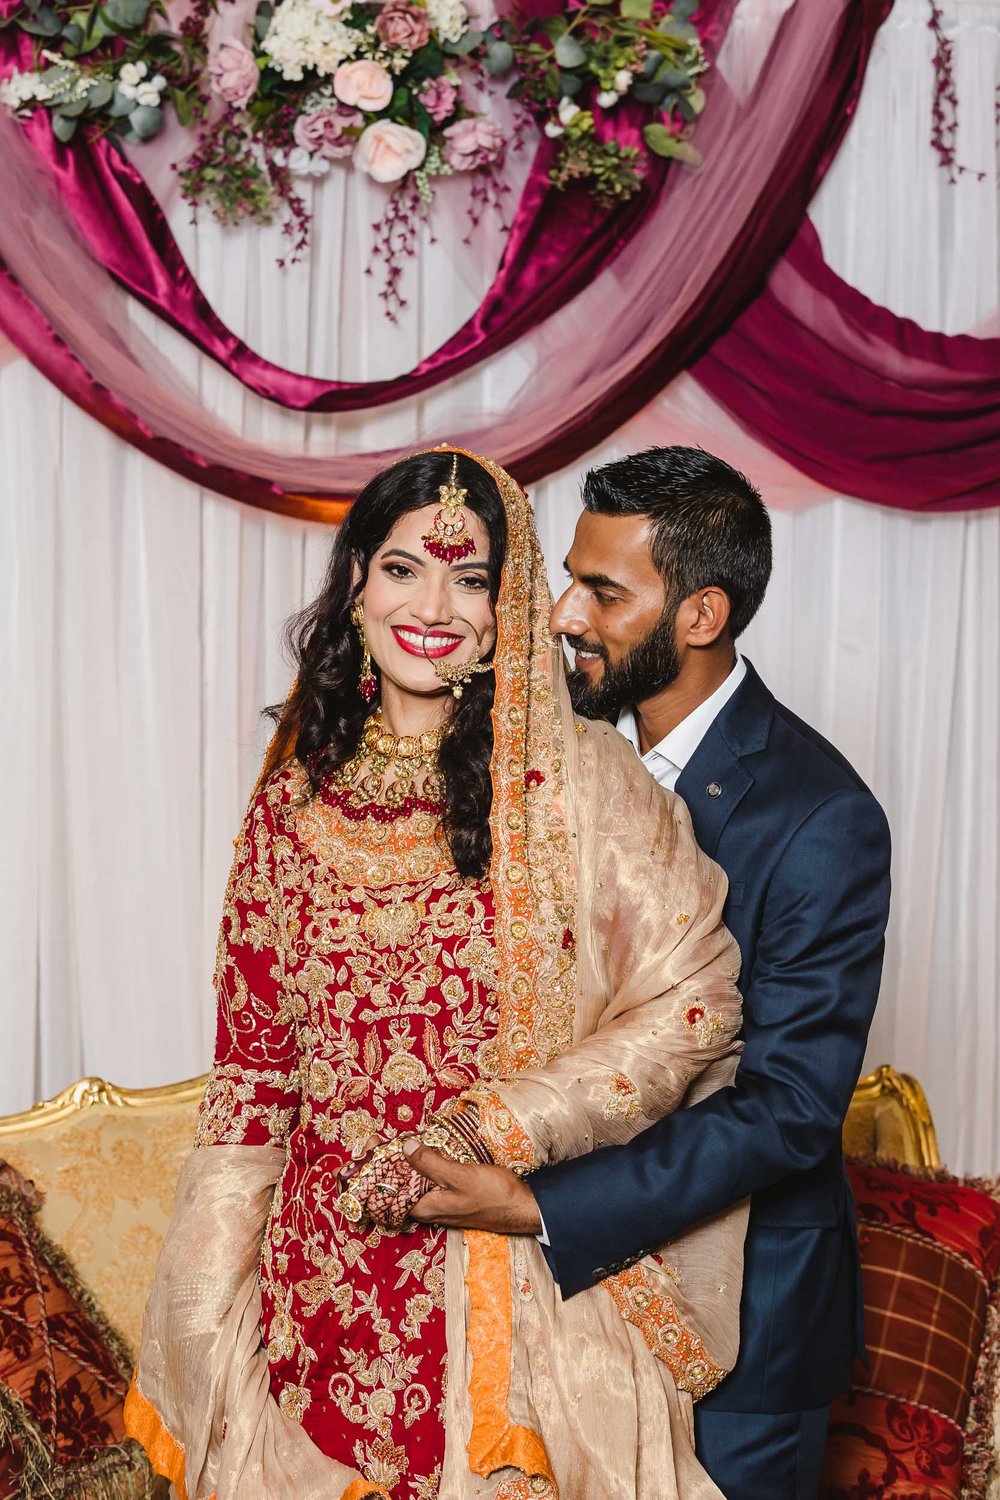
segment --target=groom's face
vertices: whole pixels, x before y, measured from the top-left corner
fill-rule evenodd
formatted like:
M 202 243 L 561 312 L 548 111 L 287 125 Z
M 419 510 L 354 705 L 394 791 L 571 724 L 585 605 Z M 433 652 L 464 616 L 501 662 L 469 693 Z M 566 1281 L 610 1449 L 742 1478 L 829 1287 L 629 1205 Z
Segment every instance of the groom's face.
M 676 608 L 670 607 L 663 578 L 653 563 L 650 548 L 650 520 L 643 516 L 607 516 L 586 512 L 581 515 L 565 565 L 569 580 L 551 615 L 552 632 L 562 635 L 571 655 L 570 689 L 575 709 L 587 717 L 613 717 L 626 705 L 645 700 L 673 682 L 681 668 L 676 639 Z

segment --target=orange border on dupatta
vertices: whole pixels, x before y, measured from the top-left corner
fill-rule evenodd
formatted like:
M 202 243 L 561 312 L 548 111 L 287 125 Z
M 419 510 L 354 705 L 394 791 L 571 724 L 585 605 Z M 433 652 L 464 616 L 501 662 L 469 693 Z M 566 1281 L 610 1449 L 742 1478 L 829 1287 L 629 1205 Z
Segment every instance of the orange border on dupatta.
M 575 894 L 561 790 L 564 773 L 561 722 L 553 675 L 556 646 L 547 629 L 550 600 L 544 562 L 532 527 L 527 496 L 513 478 L 492 461 L 448 443 L 436 450 L 462 453 L 482 466 L 496 482 L 504 505 L 509 535 L 497 608 L 496 685 L 492 715 L 494 728 L 491 880 L 493 885 L 499 981 L 498 1072 L 505 1076 L 540 1063 L 572 1041 L 575 988 Z M 511 1421 L 508 1408 L 512 1361 L 512 1272 L 508 1238 L 481 1232 L 467 1232 L 468 1268 L 471 1430 L 468 1446 L 470 1469 L 484 1476 L 506 1467 L 546 1479 L 559 1493 L 541 1433 Z M 530 1148 L 512 1151 L 522 1172 L 530 1166 Z M 544 797 L 530 801 L 531 787 L 548 780 Z M 487 1116 L 492 1101 L 488 1087 L 480 1091 Z M 493 1123 L 505 1134 L 504 1110 Z M 535 887 L 550 893 L 540 906 Z
M 139 1390 L 134 1371 L 124 1405 L 124 1421 L 127 1434 L 142 1445 L 156 1473 L 168 1479 L 176 1490 L 180 1500 L 189 1500 L 185 1482 L 185 1455 L 183 1447 L 168 1430 L 154 1405 Z M 214 1494 L 208 1500 L 215 1500 Z
M 526 1476 L 544 1476 L 557 1489 L 544 1443 L 538 1432 L 510 1421 L 507 1408 L 511 1370 L 512 1326 L 509 1249 L 506 1237 L 480 1231 L 467 1231 L 469 1262 L 466 1280 L 470 1301 L 468 1341 L 472 1357 L 472 1371 L 469 1386 L 474 1424 L 468 1445 L 470 1466 L 475 1473 L 485 1476 L 505 1467 L 520 1469 Z

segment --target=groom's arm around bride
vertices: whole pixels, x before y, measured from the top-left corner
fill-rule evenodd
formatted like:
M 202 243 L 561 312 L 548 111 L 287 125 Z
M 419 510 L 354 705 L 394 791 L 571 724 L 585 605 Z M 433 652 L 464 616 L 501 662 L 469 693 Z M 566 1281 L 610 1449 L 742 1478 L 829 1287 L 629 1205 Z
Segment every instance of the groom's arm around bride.
M 624 459 L 587 476 L 583 512 L 567 562 L 571 579 L 552 620 L 577 654 L 573 683 L 579 712 L 615 718 L 657 779 L 687 801 L 699 845 L 726 870 L 731 885 L 723 918 L 740 945 L 746 1045 L 734 1087 L 668 1116 L 623 1147 L 600 1151 L 544 1169 L 529 1179 L 549 1238 L 549 1260 L 565 1298 L 622 1269 L 692 1225 L 752 1194 L 741 1317 L 741 1353 L 735 1372 L 697 1408 L 698 1455 L 729 1500 L 815 1500 L 829 1403 L 849 1382 L 853 1355 L 863 1348 L 862 1305 L 852 1203 L 843 1165 L 839 1133 L 861 1066 L 879 986 L 889 894 L 889 834 L 881 807 L 835 748 L 777 702 L 733 644 L 761 602 L 770 570 L 770 525 L 758 493 L 729 466 L 698 449 L 662 449 Z

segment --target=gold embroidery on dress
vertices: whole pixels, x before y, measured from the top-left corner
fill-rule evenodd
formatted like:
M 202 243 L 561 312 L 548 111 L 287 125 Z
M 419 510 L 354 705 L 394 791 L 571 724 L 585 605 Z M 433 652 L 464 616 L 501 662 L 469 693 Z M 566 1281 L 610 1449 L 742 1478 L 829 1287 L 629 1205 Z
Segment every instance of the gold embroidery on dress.
M 439 1086 L 461 1094 L 477 1085 L 496 1059 L 498 965 L 490 884 L 458 876 L 435 817 L 420 810 L 391 822 L 351 819 L 322 792 L 307 801 L 305 772 L 293 761 L 272 776 L 241 838 L 225 905 L 229 941 L 275 952 L 280 992 L 273 1022 L 291 1033 L 280 1062 L 249 1082 L 237 1067 L 215 1069 L 201 1123 L 201 1140 L 238 1139 L 250 1119 L 265 1120 L 275 1143 L 284 1143 L 294 1126 L 333 1154 L 310 1149 L 287 1168 L 277 1187 L 262 1251 L 260 1276 L 266 1296 L 262 1331 L 270 1362 L 283 1366 L 278 1403 L 285 1416 L 301 1422 L 319 1398 L 333 1403 L 356 1432 L 352 1457 L 368 1482 L 389 1489 L 405 1481 L 408 1494 L 436 1497 L 441 1475 L 413 1473 L 399 1435 L 428 1412 L 433 1401 L 424 1372 L 426 1324 L 444 1309 L 444 1235 L 399 1254 L 395 1287 L 374 1277 L 367 1257 L 385 1241 L 374 1227 L 362 1232 L 330 1216 L 337 1195 L 336 1164 L 346 1155 L 361 1156 L 372 1136 L 420 1130 Z M 347 1330 L 356 1325 L 377 1335 L 377 1350 L 344 1338 L 333 1373 L 317 1384 L 314 1338 L 320 1327 Z M 257 1002 L 237 983 L 223 944 L 218 979 L 227 1025 L 239 1029 Z M 255 1083 L 265 1076 L 276 1091 L 295 1083 L 298 1109 L 272 1108 L 273 1122 L 253 1100 Z M 268 840 L 261 819 L 263 802 L 279 835 Z M 403 1308 L 390 1318 L 382 1307 L 391 1291 Z M 252 898 L 268 914 L 241 916 Z
M 608 1096 L 603 1105 L 603 1114 L 606 1119 L 619 1119 L 630 1120 L 638 1117 L 641 1112 L 641 1104 L 637 1088 L 627 1076 L 621 1073 L 615 1073 L 610 1080 Z

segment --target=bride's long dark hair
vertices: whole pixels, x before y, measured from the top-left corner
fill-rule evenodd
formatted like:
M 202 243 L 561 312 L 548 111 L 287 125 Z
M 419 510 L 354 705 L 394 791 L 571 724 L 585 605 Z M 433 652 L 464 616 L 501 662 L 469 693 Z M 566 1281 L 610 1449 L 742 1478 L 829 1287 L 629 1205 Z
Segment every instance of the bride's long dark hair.
M 358 634 L 350 618 L 353 601 L 363 589 L 372 559 L 402 515 L 437 501 L 439 486 L 450 480 L 454 455 L 434 452 L 407 457 L 376 475 L 361 491 L 337 532 L 320 595 L 288 623 L 285 635 L 299 671 L 290 699 L 267 710 L 308 774 L 314 796 L 326 778 L 356 753 L 364 723 L 373 706 L 365 702 L 359 690 L 362 654 Z M 492 846 L 490 835 L 493 672 L 474 675 L 455 704 L 439 756 L 445 791 L 444 828 L 457 870 L 465 876 L 482 878 L 488 869 Z M 507 539 L 506 519 L 500 494 L 492 477 L 474 460 L 458 455 L 456 480 L 468 492 L 466 504 L 481 518 L 489 538 L 489 582 L 491 598 L 496 603 Z M 354 562 L 361 572 L 356 587 L 351 583 Z

